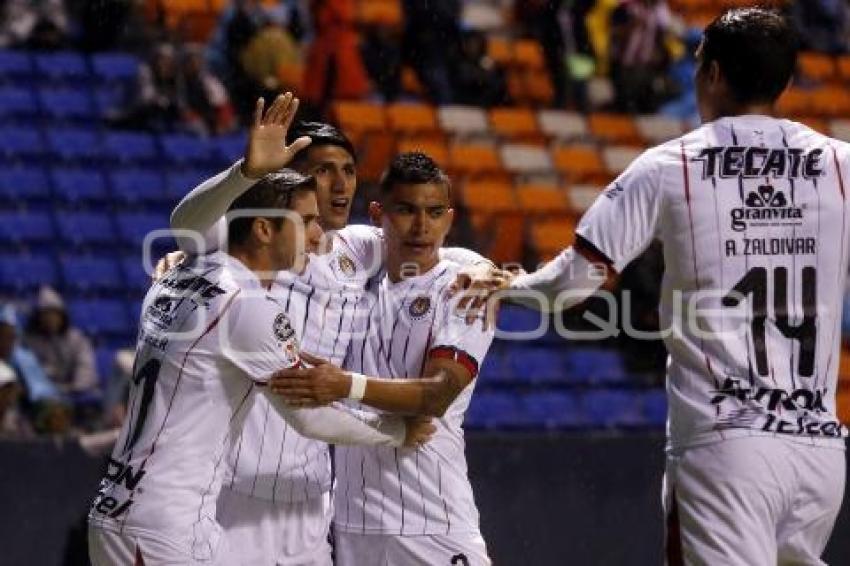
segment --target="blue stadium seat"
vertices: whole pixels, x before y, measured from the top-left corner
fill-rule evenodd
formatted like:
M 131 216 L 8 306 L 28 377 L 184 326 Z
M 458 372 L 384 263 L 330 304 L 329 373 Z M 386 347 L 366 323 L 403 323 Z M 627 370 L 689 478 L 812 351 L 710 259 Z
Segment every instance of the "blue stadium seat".
M 7 82 L 31 79 L 34 74 L 33 63 L 29 52 L 20 50 L 14 50 L 0 49 L 0 81 Z
M 44 157 L 46 153 L 43 139 L 40 131 L 31 127 L 27 128 L 19 127 L 5 127 L 0 130 L 0 155 L 4 156 L 11 161 L 19 161 L 38 160 Z
M 96 86 L 94 90 L 94 102 L 97 114 L 102 118 L 110 117 L 125 109 L 127 105 L 128 97 L 124 88 L 119 85 L 101 85 Z
M 95 54 L 91 58 L 92 69 L 95 79 L 100 82 L 129 81 L 135 80 L 138 74 L 139 63 L 137 58 L 133 55 L 115 52 L 111 52 Z
M 4 247 L 14 244 L 23 244 L 46 243 L 55 240 L 55 233 L 50 215 L 44 212 L 24 212 L 15 211 L 11 212 L 0 212 L 0 246 Z
M 26 290 L 33 290 L 43 285 L 57 286 L 58 274 L 53 257 L 49 255 L 13 255 L 11 256 L 0 256 L 0 288 L 20 293 Z
M 29 203 L 46 201 L 50 195 L 50 184 L 47 176 L 42 168 L 28 167 L 15 167 L 13 168 L 5 168 L 0 178 L 0 198 L 9 203 L 24 202 Z
M 112 377 L 114 369 L 114 362 L 116 353 L 113 348 L 105 347 L 99 347 L 95 349 L 95 358 L 97 370 L 100 381 L 101 388 L 105 390 L 107 388 L 109 381 Z
M 647 425 L 656 428 L 663 428 L 666 424 L 668 409 L 666 391 L 663 389 L 653 389 L 642 393 L 642 404 L 643 412 Z
M 167 213 L 127 213 L 119 214 L 116 218 L 119 229 L 119 235 L 123 243 L 136 247 L 142 246 L 147 235 L 155 230 L 165 229 L 169 229 L 169 219 Z M 170 245 L 174 247 L 173 243 L 167 242 L 168 238 L 159 237 L 153 242 L 154 246 L 159 247 Z
M 73 168 L 60 168 L 51 170 L 51 178 L 55 197 L 62 201 L 72 203 L 82 203 L 91 202 L 104 203 L 110 200 L 103 175 L 97 170 Z
M 104 134 L 104 153 L 107 159 L 113 162 L 126 163 L 145 163 L 155 161 L 160 155 L 153 135 L 142 132 L 114 131 Z
M 16 119 L 21 120 L 31 120 L 39 115 L 39 108 L 36 99 L 31 90 L 12 86 L 0 87 L 0 120 L 7 121 Z
M 171 163 L 181 165 L 188 165 L 193 164 L 200 165 L 211 164 L 216 161 L 215 149 L 211 142 L 206 139 L 184 134 L 165 134 L 160 136 L 160 140 L 163 150 L 163 155 L 166 160 Z
M 85 292 L 103 290 L 117 290 L 122 288 L 124 283 L 117 262 L 110 258 L 71 255 L 62 257 L 60 262 L 65 289 L 72 290 L 76 292 Z
M 68 303 L 69 314 L 74 323 L 86 332 L 95 336 L 112 335 L 131 336 L 135 334 L 136 328 L 135 322 L 130 320 L 127 308 L 123 301 L 113 300 L 73 300 Z
M 34 58 L 36 70 L 40 76 L 45 77 L 51 80 L 60 81 L 67 83 L 72 83 L 90 79 L 90 72 L 85 57 L 79 53 L 70 51 L 58 51 L 60 52 L 42 53 L 36 54 Z
M 54 155 L 65 161 L 91 161 L 99 159 L 102 155 L 102 149 L 99 135 L 95 131 L 83 129 L 51 129 L 47 131 L 48 146 Z
M 512 394 L 502 392 L 480 391 L 473 396 L 465 418 L 465 425 L 470 428 L 495 429 L 524 427 L 524 412 L 518 398 Z
M 515 306 L 504 305 L 498 314 L 497 327 L 500 331 L 513 333 L 526 332 L 531 333 L 538 329 L 549 329 L 552 325 L 550 320 L 551 316 L 533 310 Z
M 116 235 L 111 216 L 102 213 L 82 212 L 64 212 L 56 216 L 60 236 L 64 241 L 73 245 L 85 245 L 115 244 Z
M 122 257 L 120 261 L 126 287 L 131 290 L 137 293 L 144 294 L 149 289 L 151 282 L 151 275 L 145 267 L 143 263 L 143 257 L 138 253 Z M 151 261 L 155 261 L 158 259 L 153 257 Z
M 137 168 L 129 169 L 116 169 L 109 173 L 109 177 L 113 194 L 116 200 L 125 204 L 135 204 L 147 202 L 153 202 L 162 203 L 165 199 L 164 180 L 162 175 L 154 171 Z
M 513 373 L 517 378 L 531 383 L 552 382 L 568 382 L 570 377 L 564 354 L 563 347 L 527 346 L 515 346 L 509 358 Z
M 166 195 L 173 200 L 175 204 L 187 194 L 202 181 L 213 175 L 209 170 L 201 169 L 191 169 L 183 171 L 171 171 L 166 174 Z
M 97 116 L 91 96 L 87 89 L 59 88 L 45 88 L 38 91 L 38 98 L 41 111 L 45 117 L 62 122 L 66 121 L 93 122 Z
M 609 349 L 575 347 L 568 350 L 568 358 L 569 370 L 575 380 L 592 384 L 618 384 L 627 383 L 630 377 L 625 368 L 622 357 L 619 351 Z
M 536 392 L 527 394 L 522 399 L 522 405 L 526 415 L 526 419 L 531 426 L 553 429 L 580 428 L 587 425 L 579 400 L 575 394 L 563 392 Z
M 222 163 L 232 163 L 244 156 L 247 142 L 245 135 L 239 134 L 219 137 L 214 140 L 217 149 Z
M 641 411 L 639 395 L 635 391 L 615 390 L 590 390 L 583 395 L 581 403 L 583 412 L 587 417 L 590 424 L 595 427 L 606 428 L 640 426 L 645 422 Z
M 479 386 L 483 385 L 486 386 L 492 384 L 496 385 L 510 383 L 514 380 L 514 377 L 511 366 L 507 361 L 508 358 L 499 343 L 494 343 L 485 357 L 479 371 Z

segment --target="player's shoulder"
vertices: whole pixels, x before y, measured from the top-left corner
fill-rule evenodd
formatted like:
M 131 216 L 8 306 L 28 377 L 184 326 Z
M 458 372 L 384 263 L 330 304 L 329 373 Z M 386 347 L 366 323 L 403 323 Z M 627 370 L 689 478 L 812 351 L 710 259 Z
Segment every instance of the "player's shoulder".
M 383 241 L 383 232 L 381 228 L 363 224 L 350 224 L 334 233 L 334 248 L 340 245 L 345 247 L 352 248 L 357 245 L 379 243 Z

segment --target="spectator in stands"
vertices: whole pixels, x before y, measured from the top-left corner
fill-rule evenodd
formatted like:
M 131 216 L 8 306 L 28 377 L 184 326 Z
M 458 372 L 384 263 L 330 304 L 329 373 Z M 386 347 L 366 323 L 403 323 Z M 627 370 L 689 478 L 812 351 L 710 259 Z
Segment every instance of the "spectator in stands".
M 0 438 L 8 437 L 21 438 L 31 437 L 34 433 L 31 423 L 24 417 L 21 405 L 21 395 L 22 389 L 14 369 L 4 361 L 0 361 Z
M 175 47 L 166 43 L 160 43 L 155 49 L 149 62 L 140 64 L 138 73 L 135 97 L 127 110 L 109 121 L 115 126 L 134 129 L 149 129 L 161 131 L 170 130 L 181 121 L 181 110 L 179 96 L 180 70 Z
M 4 48 L 24 46 L 39 49 L 56 49 L 62 46 L 66 41 L 69 24 L 69 20 L 67 10 L 62 0 L 5 0 L 0 11 L 0 47 Z
M 296 88 L 300 85 L 285 84 L 283 70 L 297 65 L 301 59 L 301 51 L 299 46 L 292 36 L 282 24 L 278 11 L 273 14 L 254 35 L 243 49 L 240 55 L 240 65 L 241 71 L 250 82 L 253 93 L 251 100 L 255 100 L 260 95 L 270 101 L 284 90 Z
M 505 104 L 507 96 L 507 89 L 504 74 L 487 54 L 487 41 L 485 35 L 476 31 L 468 31 L 463 34 L 462 38 L 460 55 L 454 65 L 452 76 L 452 84 L 455 95 L 455 102 L 463 104 L 488 107 Z
M 451 66 L 460 51 L 461 32 L 460 28 L 461 6 L 460 0 L 403 0 L 405 24 L 403 40 L 403 58 L 406 63 L 412 66 L 432 101 L 437 104 L 446 104 L 455 100 L 451 79 Z
M 181 71 L 182 78 L 181 87 L 178 91 L 179 102 L 185 104 L 184 119 L 191 129 L 207 134 L 221 134 L 232 130 L 235 126 L 235 118 L 233 108 L 229 100 L 227 92 L 220 80 L 207 69 L 203 54 L 203 48 L 198 45 L 187 45 L 185 49 Z
M 15 373 L 17 381 L 22 387 L 23 394 L 21 400 L 25 415 L 33 421 L 37 431 L 52 434 L 65 433 L 70 427 L 70 418 L 71 414 L 62 394 L 55 385 L 47 376 L 33 353 L 18 343 L 18 320 L 14 307 L 6 305 L 0 308 L 0 360 L 12 369 Z
M 527 34 L 539 41 L 542 46 L 547 68 L 550 75 L 554 91 L 553 106 L 562 107 L 566 104 L 567 96 L 566 44 L 561 22 L 561 11 L 565 2 L 561 0 L 528 0 L 515 3 L 515 15 L 518 22 L 522 23 Z
M 362 57 L 370 78 L 378 92 L 386 103 L 393 102 L 398 98 L 402 84 L 402 42 L 400 30 L 392 26 L 382 25 L 372 25 L 365 30 L 361 49 Z
M 94 354 L 91 343 L 81 330 L 71 325 L 63 300 L 57 292 L 49 287 L 42 287 L 37 298 L 36 306 L 30 318 L 22 343 L 33 352 L 50 380 L 64 393 L 72 396 L 95 394 L 99 387 Z
M 660 104 L 671 96 L 672 90 L 668 78 L 670 59 L 665 42 L 669 34 L 677 32 L 679 27 L 665 0 L 626 0 L 611 14 L 611 36 L 610 59 L 611 76 L 615 92 L 615 107 L 619 112 L 654 113 Z
M 850 51 L 850 37 L 848 37 L 850 21 L 850 6 L 846 0 L 808 0 L 789 3 L 788 7 L 791 17 L 799 32 L 802 49 L 817 51 L 834 54 L 842 54 Z
M 371 88 L 359 48 L 359 38 L 355 23 L 356 3 L 352 0 L 311 0 L 314 30 L 314 38 L 308 49 L 306 60 L 306 67 L 310 71 L 306 74 L 303 89 L 303 100 L 324 116 L 328 105 L 333 99 L 358 99 L 367 96 L 370 92 Z

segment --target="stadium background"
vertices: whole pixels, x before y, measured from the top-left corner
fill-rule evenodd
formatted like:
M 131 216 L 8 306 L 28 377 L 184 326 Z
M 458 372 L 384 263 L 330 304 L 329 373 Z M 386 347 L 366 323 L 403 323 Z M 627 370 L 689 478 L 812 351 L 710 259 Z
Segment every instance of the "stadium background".
M 170 210 L 190 188 L 241 155 L 245 139 L 239 120 L 256 95 L 292 89 L 304 100 L 303 116 L 335 122 L 356 142 L 359 185 L 352 221 L 364 221 L 365 204 L 391 154 L 419 148 L 433 156 L 452 176 L 459 214 L 451 240 L 501 262 L 515 262 L 530 268 L 570 244 L 577 219 L 600 192 L 644 148 L 682 133 L 696 121 L 690 76 L 699 29 L 724 8 L 751 2 L 720 0 L 525 2 L 505 0 L 428 1 L 351 0 L 243 2 L 243 19 L 226 0 L 52 1 L 33 3 L 6 2 L 0 26 L 0 288 L 0 303 L 14 305 L 22 322 L 32 309 L 40 286 L 49 285 L 63 295 L 72 323 L 89 335 L 96 355 L 99 386 L 49 400 L 68 418 L 38 419 L 36 399 L 22 399 L 23 413 L 34 421 L 29 435 L 5 429 L 0 440 L 1 564 L 81 564 L 81 520 L 99 474 L 123 380 L 120 351 L 133 345 L 139 305 L 149 281 L 142 252 L 146 234 L 166 227 Z M 497 564 L 654 564 L 660 561 L 662 520 L 659 505 L 665 406 L 663 345 L 620 335 L 592 341 L 566 341 L 554 331 L 556 320 L 508 306 L 502 310 L 498 326 L 506 332 L 546 327 L 534 341 L 497 340 L 486 359 L 467 420 L 471 474 L 482 514 L 482 526 Z M 845 4 L 814 0 L 783 5 L 806 31 L 796 84 L 781 98 L 780 111 L 825 133 L 850 141 L 850 18 Z M 661 260 L 655 246 L 626 270 L 618 294 L 629 290 L 632 304 L 610 311 L 602 300 L 556 321 L 571 330 L 590 329 L 584 311 L 647 331 L 655 328 Z M 151 108 L 142 94 L 146 73 L 158 73 L 152 60 L 172 57 L 179 80 L 151 83 L 170 99 Z M 829 551 L 830 564 L 850 564 L 850 521 L 846 508 Z M 842 351 L 840 411 L 850 421 L 850 353 Z M 175 247 L 166 236 L 152 242 L 153 259 Z M 15 24 L 29 10 L 37 20 L 24 35 Z M 191 91 L 197 76 L 205 86 Z

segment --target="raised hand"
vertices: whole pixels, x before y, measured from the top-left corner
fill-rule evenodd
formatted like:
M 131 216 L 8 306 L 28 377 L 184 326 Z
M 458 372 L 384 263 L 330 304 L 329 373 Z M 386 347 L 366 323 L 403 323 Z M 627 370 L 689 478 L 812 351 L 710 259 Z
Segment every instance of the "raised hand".
M 274 172 L 288 165 L 295 155 L 310 144 L 310 138 L 305 136 L 297 139 L 290 145 L 286 146 L 286 135 L 299 107 L 299 100 L 288 92 L 277 97 L 269 108 L 264 111 L 265 103 L 262 97 L 257 100 L 253 123 L 249 132 L 248 144 L 241 171 L 246 177 L 258 179 L 269 173 Z

